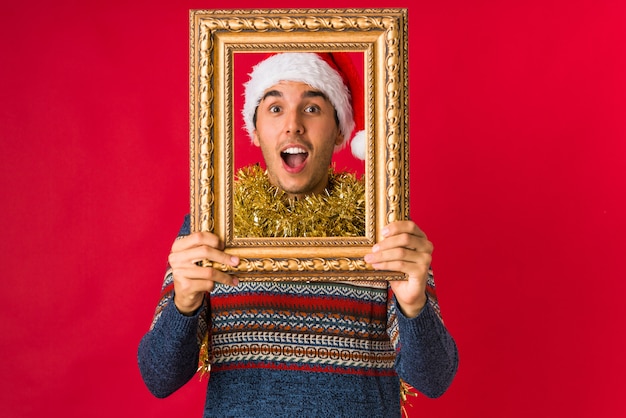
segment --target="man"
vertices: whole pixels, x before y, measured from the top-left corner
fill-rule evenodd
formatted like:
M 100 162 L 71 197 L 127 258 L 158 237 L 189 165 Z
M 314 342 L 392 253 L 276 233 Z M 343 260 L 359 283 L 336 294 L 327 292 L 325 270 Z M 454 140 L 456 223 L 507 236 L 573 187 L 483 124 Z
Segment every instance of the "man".
M 234 233 L 236 237 L 337 236 L 364 236 L 365 210 L 364 184 L 352 173 L 329 170 L 334 153 L 344 147 L 352 137 L 353 154 L 362 159 L 359 140 L 364 138 L 362 110 L 354 112 L 354 108 L 362 108 L 362 83 L 348 56 L 344 55 L 287 53 L 272 56 L 256 67 L 245 87 L 245 100 L 242 113 L 247 132 L 253 144 L 261 149 L 266 168 L 265 172 L 257 165 L 241 168 L 236 175 L 233 202 Z
M 188 218 L 173 245 L 162 297 L 151 328 L 140 343 L 138 360 L 144 381 L 155 396 L 166 397 L 183 385 L 196 373 L 198 361 L 210 372 L 204 416 L 287 416 L 392 417 L 401 415 L 401 395 L 407 383 L 431 398 L 440 396 L 449 386 L 456 372 L 458 360 L 456 345 L 440 319 L 429 268 L 433 246 L 420 229 L 411 221 L 394 222 L 383 228 L 384 239 L 376 244 L 364 259 L 375 268 L 406 273 L 407 281 L 335 283 L 240 282 L 233 276 L 195 263 L 207 259 L 235 267 L 240 260 L 223 252 L 223 244 L 216 235 L 207 232 L 189 233 Z M 334 151 L 343 146 L 354 128 L 349 92 L 336 65 L 314 53 L 286 53 L 273 56 L 256 66 L 246 87 L 245 120 L 254 144 L 261 147 L 266 164 L 269 183 L 283 191 L 291 199 L 320 195 L 328 186 L 328 169 Z

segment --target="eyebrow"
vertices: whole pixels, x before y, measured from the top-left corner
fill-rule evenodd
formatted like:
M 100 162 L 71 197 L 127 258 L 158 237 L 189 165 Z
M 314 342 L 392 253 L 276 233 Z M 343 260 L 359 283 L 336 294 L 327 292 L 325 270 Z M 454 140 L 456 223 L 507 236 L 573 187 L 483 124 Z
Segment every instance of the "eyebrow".
M 303 98 L 320 97 L 325 98 L 323 99 L 328 100 L 327 96 L 325 94 L 318 90 L 306 90 L 302 96 Z M 281 97 L 283 96 L 281 92 L 277 90 L 269 90 L 264 94 L 259 103 L 269 97 Z

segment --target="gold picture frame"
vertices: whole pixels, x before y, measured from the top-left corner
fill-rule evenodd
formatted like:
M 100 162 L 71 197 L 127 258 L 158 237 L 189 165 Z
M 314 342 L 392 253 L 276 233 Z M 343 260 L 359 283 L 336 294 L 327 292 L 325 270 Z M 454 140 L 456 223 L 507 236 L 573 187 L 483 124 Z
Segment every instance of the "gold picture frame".
M 407 10 L 399 8 L 377 9 L 190 10 L 190 207 L 191 231 L 212 231 L 224 241 L 226 252 L 238 256 L 242 262 L 235 268 L 214 263 L 213 267 L 237 275 L 241 281 L 321 281 L 404 280 L 402 273 L 375 270 L 362 259 L 382 236 L 382 228 L 390 222 L 407 219 L 409 214 L 407 51 Z M 363 53 L 364 101 L 366 141 L 365 172 L 365 236 L 351 237 L 290 238 L 236 237 L 233 233 L 232 202 L 235 150 L 233 137 L 235 116 L 240 110 L 233 107 L 233 57 L 235 53 L 280 52 L 303 52 L 357 51 Z

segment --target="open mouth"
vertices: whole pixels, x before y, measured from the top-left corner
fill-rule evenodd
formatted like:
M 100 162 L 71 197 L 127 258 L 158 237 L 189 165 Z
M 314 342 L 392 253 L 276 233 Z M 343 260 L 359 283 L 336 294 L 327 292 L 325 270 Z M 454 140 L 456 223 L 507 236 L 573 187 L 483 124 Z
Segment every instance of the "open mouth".
M 294 146 L 287 148 L 281 152 L 281 156 L 286 166 L 292 169 L 296 170 L 302 167 L 308 157 L 308 153 L 304 148 Z

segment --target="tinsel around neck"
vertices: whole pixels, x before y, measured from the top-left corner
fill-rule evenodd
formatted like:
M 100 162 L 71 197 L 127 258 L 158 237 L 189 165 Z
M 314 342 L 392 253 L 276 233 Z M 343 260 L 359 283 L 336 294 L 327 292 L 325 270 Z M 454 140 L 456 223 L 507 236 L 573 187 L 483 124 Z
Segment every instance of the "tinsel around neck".
M 311 195 L 298 199 L 289 198 L 283 191 L 270 183 L 264 170 L 259 165 L 249 165 L 238 170 L 235 177 L 233 199 L 234 233 L 236 237 L 288 237 L 363 236 L 365 221 L 365 187 L 363 181 L 356 178 L 354 174 L 346 172 L 336 173 L 330 167 L 328 185 L 323 193 Z

